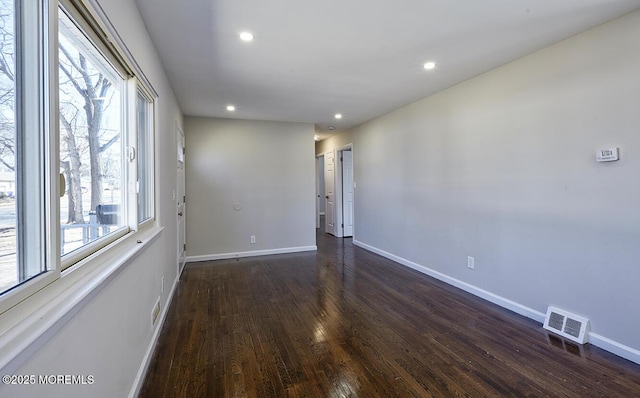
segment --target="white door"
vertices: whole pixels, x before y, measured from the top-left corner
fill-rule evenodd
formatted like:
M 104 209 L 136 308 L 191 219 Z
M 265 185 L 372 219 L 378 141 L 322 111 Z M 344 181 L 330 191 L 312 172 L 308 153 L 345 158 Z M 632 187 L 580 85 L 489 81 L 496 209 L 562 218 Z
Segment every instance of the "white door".
M 344 238 L 353 236 L 353 201 L 354 197 L 353 182 L 353 162 L 352 151 L 342 151 L 342 184 L 343 222 L 344 226 L 343 233 Z
M 325 208 L 326 204 L 325 193 L 325 186 L 324 173 L 325 169 L 324 162 L 324 155 L 320 155 L 316 157 L 316 197 L 317 195 L 316 203 L 316 228 L 320 228 L 320 217 L 325 215 Z
M 315 162 L 316 168 L 315 172 L 316 180 L 316 228 L 320 228 L 320 206 L 321 198 L 320 190 L 320 186 L 323 182 L 321 181 L 320 174 L 320 167 L 324 167 L 320 163 L 320 158 L 316 156 L 316 164 Z
M 184 134 L 180 128 L 178 127 L 176 131 L 177 139 L 177 183 L 176 192 L 177 214 L 178 253 L 178 274 L 180 274 L 184 267 L 186 255 L 185 215 L 185 203 L 186 199 L 185 192 L 185 155 Z
M 337 235 L 336 221 L 335 200 L 335 152 L 325 152 L 324 163 L 325 195 L 326 204 L 325 209 L 325 232 L 330 234 Z

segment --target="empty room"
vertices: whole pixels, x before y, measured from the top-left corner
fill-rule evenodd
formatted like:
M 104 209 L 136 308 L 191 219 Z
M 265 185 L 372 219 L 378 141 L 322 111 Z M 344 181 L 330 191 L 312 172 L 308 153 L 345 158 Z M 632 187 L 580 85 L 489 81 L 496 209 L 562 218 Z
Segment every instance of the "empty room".
M 0 397 L 640 397 L 640 318 L 635 307 L 640 299 L 640 0 L 504 1 L 271 1 L 191 0 L 0 0 Z

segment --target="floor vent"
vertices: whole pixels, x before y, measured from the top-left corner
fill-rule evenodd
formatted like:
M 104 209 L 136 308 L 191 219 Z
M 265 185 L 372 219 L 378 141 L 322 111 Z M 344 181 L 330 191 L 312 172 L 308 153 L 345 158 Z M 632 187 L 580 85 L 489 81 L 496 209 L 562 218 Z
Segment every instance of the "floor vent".
M 543 327 L 547 330 L 580 344 L 584 344 L 588 342 L 589 328 L 589 320 L 585 318 L 572 314 L 554 307 L 549 307 L 545 319 Z

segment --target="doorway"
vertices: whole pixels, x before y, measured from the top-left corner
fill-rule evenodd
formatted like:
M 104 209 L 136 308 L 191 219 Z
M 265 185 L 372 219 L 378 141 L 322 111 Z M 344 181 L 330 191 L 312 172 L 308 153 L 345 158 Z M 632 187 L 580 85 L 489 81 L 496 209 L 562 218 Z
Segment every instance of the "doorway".
M 340 175 L 341 201 L 340 205 L 341 209 L 341 223 L 343 232 L 342 237 L 353 237 L 353 217 L 354 207 L 353 209 L 354 193 L 353 164 L 353 154 L 351 148 L 344 150 L 340 151 L 340 160 L 341 160 L 339 168 Z
M 335 151 L 331 151 L 324 154 L 324 163 L 325 199 L 325 232 L 339 237 L 339 231 L 337 227 L 337 222 L 338 218 L 336 212 L 336 202 L 335 204 L 336 196 L 335 194 L 336 190 L 336 186 L 335 182 L 336 178 L 336 160 Z
M 325 232 L 333 235 L 337 237 L 353 237 L 355 225 L 354 208 L 355 190 L 353 152 L 352 143 L 341 148 L 328 152 L 324 153 L 325 205 Z

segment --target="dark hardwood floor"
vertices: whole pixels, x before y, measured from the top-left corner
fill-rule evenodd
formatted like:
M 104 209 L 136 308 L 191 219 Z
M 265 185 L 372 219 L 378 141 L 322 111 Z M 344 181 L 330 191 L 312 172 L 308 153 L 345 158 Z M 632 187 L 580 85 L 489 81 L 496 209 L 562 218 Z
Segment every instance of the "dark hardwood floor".
M 349 239 L 342 240 L 318 232 L 318 252 L 188 264 L 178 286 L 141 392 L 140 397 L 555 397 L 640 397 L 640 366 L 590 345 L 577 346 L 548 335 L 539 324 L 412 270 L 354 246 Z

